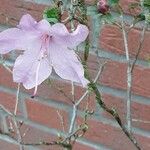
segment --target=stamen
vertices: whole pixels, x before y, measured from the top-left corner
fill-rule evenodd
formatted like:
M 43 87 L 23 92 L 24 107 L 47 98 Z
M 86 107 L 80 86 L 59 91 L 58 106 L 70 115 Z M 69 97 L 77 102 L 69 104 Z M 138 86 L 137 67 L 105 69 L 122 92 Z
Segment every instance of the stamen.
M 40 56 L 38 60 L 39 63 L 36 70 L 36 74 L 35 87 L 33 95 L 32 94 L 31 98 L 34 98 L 37 92 L 38 84 L 39 71 L 41 62 L 41 60 L 47 57 L 48 57 L 47 51 L 48 47 L 47 49 L 47 44 L 50 38 L 51 40 L 52 36 L 50 36 L 47 34 L 42 36 L 41 35 L 41 39 L 43 42 L 41 46 L 40 51 L 41 51 Z
M 37 92 L 38 84 L 39 71 L 41 62 L 40 60 L 36 70 L 36 74 L 35 87 L 33 95 L 32 94 L 31 98 L 34 98 Z

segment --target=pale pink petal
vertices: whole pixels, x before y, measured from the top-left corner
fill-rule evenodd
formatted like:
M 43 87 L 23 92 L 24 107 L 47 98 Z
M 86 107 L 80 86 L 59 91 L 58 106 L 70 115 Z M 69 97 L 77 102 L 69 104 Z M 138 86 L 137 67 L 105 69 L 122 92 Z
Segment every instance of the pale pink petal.
M 36 86 L 37 85 L 35 84 L 39 85 L 45 80 L 49 77 L 52 71 L 52 68 L 49 63 L 48 59 L 42 59 L 40 63 L 39 69 L 38 72 L 39 70 L 38 75 L 38 79 L 36 84 L 36 72 L 36 71 L 39 64 L 39 63 L 38 61 L 33 64 L 31 71 L 28 76 L 28 79 L 24 82 L 23 83 L 23 84 L 26 89 L 30 89 Z
M 25 54 L 20 56 L 16 59 L 15 64 L 13 70 L 13 78 L 14 82 L 20 83 L 24 83 L 23 84 L 26 89 L 30 89 L 40 84 L 46 79 L 48 78 L 51 73 L 52 69 L 48 61 L 48 59 L 44 58 L 39 61 L 37 56 L 33 54 L 32 55 L 29 53 L 25 53 Z M 38 77 L 37 81 L 36 82 L 36 77 Z
M 76 30 L 71 33 L 69 33 L 65 25 L 60 23 L 56 23 L 58 24 L 54 24 L 51 29 L 55 40 L 58 41 L 56 42 L 63 45 L 67 45 L 65 46 L 72 48 L 77 46 L 86 39 L 89 33 L 89 32 L 88 28 L 84 25 L 80 24 L 78 25 Z
M 20 20 L 18 27 L 19 28 L 25 30 L 29 30 L 34 29 L 36 24 L 37 24 L 36 20 L 29 14 L 26 14 L 25 16 L 24 14 Z
M 52 26 L 51 31 L 55 34 L 57 34 L 61 36 L 65 36 L 69 34 L 69 32 L 65 25 L 61 23 L 57 23 L 53 25 Z
M 49 31 L 51 26 L 48 21 L 44 19 L 38 22 L 30 15 L 28 14 L 26 15 L 24 15 L 21 19 L 19 25 L 17 27 L 23 30 L 37 32 L 47 32 Z
M 26 42 L 25 40 L 23 44 L 22 41 L 23 40 L 25 35 L 24 34 L 22 31 L 16 28 L 10 28 L 12 29 L 8 29 L 0 33 L 0 53 L 3 54 L 7 53 L 12 50 L 17 49 L 22 49 L 26 48 L 24 47 L 26 43 Z
M 51 44 L 50 57 L 52 65 L 55 71 L 60 77 L 64 79 L 74 81 L 72 82 L 77 82 L 81 84 L 85 87 L 87 86 L 88 82 L 88 81 L 84 76 L 84 71 L 83 67 L 81 63 L 78 59 L 77 56 L 73 50 L 69 50 L 69 49 L 62 47 L 57 46 L 59 45 Z
M 47 20 L 44 19 L 42 20 L 41 21 L 37 23 L 36 27 L 36 31 L 37 30 L 44 32 L 49 32 L 50 30 L 51 25 L 50 24 Z
M 37 41 L 39 40 L 41 35 L 35 32 L 29 32 L 23 31 L 17 28 L 12 28 L 8 29 L 0 33 L 0 54 L 5 54 L 11 51 L 12 50 L 26 50 L 30 49 L 30 46 L 31 48 L 34 42 L 35 41 L 39 42 Z

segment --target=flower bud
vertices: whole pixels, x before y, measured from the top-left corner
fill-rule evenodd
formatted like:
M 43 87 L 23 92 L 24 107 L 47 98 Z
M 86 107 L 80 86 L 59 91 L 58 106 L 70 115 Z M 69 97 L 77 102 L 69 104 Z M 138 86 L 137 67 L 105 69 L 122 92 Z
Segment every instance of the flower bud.
M 99 12 L 103 14 L 107 14 L 108 13 L 110 8 L 108 4 L 107 5 L 107 0 L 99 0 L 98 4 L 97 2 L 97 6 L 98 12 Z

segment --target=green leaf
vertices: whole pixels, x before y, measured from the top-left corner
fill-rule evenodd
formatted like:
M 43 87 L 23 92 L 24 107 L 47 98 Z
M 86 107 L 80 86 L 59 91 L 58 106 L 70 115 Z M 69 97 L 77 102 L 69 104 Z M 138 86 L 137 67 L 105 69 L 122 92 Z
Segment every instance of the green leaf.
M 58 23 L 58 19 L 54 18 L 47 18 L 47 21 L 50 23 L 55 23 L 53 24 Z
M 145 6 L 143 7 L 147 7 L 150 8 L 150 0 L 144 0 L 143 5 Z
M 57 23 L 59 20 L 60 13 L 58 8 L 56 7 L 52 7 L 54 8 L 49 8 L 45 10 L 44 9 L 43 18 L 46 19 L 48 22 L 53 23 Z
M 150 13 L 149 13 L 145 15 L 146 21 L 148 23 L 150 23 Z
M 143 13 L 141 13 L 135 17 L 136 21 L 141 21 L 145 20 L 145 14 Z
M 119 0 L 108 0 L 108 4 L 111 6 L 116 5 L 119 3 Z

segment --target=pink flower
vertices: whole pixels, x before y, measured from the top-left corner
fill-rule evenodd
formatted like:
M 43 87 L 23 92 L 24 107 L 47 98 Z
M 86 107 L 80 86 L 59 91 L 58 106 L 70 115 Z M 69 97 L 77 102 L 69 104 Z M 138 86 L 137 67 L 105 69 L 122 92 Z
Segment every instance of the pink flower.
M 98 11 L 103 14 L 107 14 L 108 13 L 110 8 L 108 4 L 107 5 L 107 0 L 99 0 L 97 4 Z
M 37 22 L 28 14 L 22 17 L 18 26 L 15 28 L 8 29 L 0 33 L 0 53 L 5 54 L 13 50 L 25 50 L 23 54 L 18 57 L 15 62 L 13 70 L 13 80 L 18 83 L 22 83 L 26 89 L 30 89 L 35 87 L 34 95 L 37 90 L 37 86 L 50 76 L 53 67 L 55 71 L 61 78 L 75 82 L 81 83 L 85 88 L 89 82 L 84 76 L 84 71 L 83 67 L 76 54 L 71 48 L 75 47 L 85 40 L 89 32 L 86 26 L 80 24 L 74 32 L 69 33 L 64 24 L 58 23 L 51 26 L 47 21 L 43 19 L 39 22 Z

